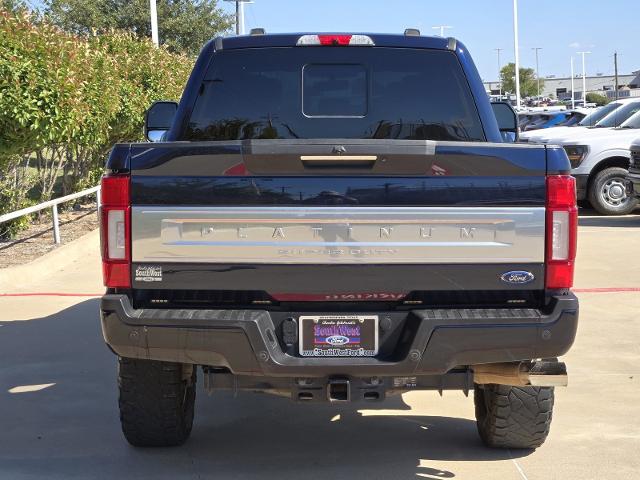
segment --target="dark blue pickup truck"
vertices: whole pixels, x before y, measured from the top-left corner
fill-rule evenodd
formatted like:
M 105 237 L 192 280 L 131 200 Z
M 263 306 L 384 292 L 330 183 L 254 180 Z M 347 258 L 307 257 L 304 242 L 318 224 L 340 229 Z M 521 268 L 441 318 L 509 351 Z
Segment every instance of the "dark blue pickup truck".
M 554 386 L 567 385 L 566 366 L 557 359 L 571 347 L 577 328 L 578 302 L 572 292 L 577 223 L 575 184 L 566 154 L 560 147 L 514 144 L 518 120 L 508 104 L 491 105 L 466 47 L 452 38 L 428 38 L 410 30 L 403 35 L 357 34 L 253 34 L 212 40 L 202 50 L 179 104 L 159 101 L 148 112 L 145 126 L 148 143 L 118 144 L 112 150 L 102 182 L 102 257 L 106 292 L 100 304 L 104 339 L 119 359 L 120 412 L 126 439 L 135 446 L 178 445 L 188 439 L 193 422 L 197 370 L 201 372 L 205 389 L 262 392 L 285 396 L 296 402 L 379 402 L 391 395 L 417 390 L 473 390 L 479 433 L 486 445 L 507 448 L 535 448 L 543 443 L 550 428 Z

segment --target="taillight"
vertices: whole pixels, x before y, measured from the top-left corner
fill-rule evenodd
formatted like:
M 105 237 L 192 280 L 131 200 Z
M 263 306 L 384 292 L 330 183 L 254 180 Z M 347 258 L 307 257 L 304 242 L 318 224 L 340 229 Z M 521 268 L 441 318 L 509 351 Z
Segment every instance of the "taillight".
M 127 288 L 131 287 L 130 276 L 130 246 L 131 234 L 129 196 L 129 175 L 107 175 L 102 178 L 101 187 L 101 246 L 103 273 L 103 282 L 106 287 L 113 288 Z
M 564 289 L 573 287 L 574 268 L 577 242 L 577 223 L 576 186 L 575 178 L 568 175 L 554 175 L 547 177 L 546 186 L 547 191 L 546 212 L 546 280 L 545 284 L 547 289 Z
M 364 35 L 338 34 L 320 34 L 318 35 L 304 35 L 299 38 L 297 42 L 297 46 L 376 46 L 370 36 Z

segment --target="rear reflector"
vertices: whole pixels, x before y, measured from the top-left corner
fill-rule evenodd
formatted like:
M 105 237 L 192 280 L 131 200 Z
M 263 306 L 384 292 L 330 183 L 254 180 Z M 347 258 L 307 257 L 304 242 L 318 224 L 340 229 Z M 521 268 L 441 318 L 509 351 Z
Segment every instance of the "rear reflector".
M 125 210 L 110 210 L 107 212 L 108 252 L 108 259 L 125 259 L 126 242 L 125 225 Z
M 131 287 L 130 276 L 130 234 L 129 177 L 125 175 L 109 175 L 102 178 L 101 187 L 101 246 L 104 286 L 111 288 L 127 288 Z
M 552 247 L 551 260 L 567 260 L 569 256 L 569 211 L 552 211 L 552 239 L 551 243 Z
M 567 175 L 556 175 L 547 177 L 546 230 L 546 289 L 566 289 L 573 287 L 574 268 L 577 240 L 577 221 L 576 188 L 575 179 Z
M 323 34 L 319 35 L 304 35 L 299 38 L 297 42 L 297 46 L 375 46 L 375 44 L 369 36 L 363 35 L 333 34 Z

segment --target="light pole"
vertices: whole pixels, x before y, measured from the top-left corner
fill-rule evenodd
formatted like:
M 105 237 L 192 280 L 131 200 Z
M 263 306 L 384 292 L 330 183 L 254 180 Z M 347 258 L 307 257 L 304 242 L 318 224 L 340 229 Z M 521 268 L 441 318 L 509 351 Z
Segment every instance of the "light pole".
M 228 1 L 234 1 L 236 5 L 236 35 L 242 35 L 245 33 L 244 18 L 244 3 L 254 3 L 250 0 L 225 0 Z
M 582 66 L 583 88 L 583 107 L 586 107 L 587 100 L 586 99 L 587 92 L 586 89 L 586 66 L 585 57 L 587 54 L 591 54 L 593 52 L 587 51 L 583 51 L 581 52 L 577 52 L 577 53 L 582 55 Z
M 445 28 L 446 29 L 450 29 L 454 28 L 452 26 L 444 25 L 439 25 L 437 26 L 433 26 L 432 29 L 436 30 L 440 30 L 440 37 L 444 37 Z
M 615 86 L 615 100 L 617 101 L 619 98 L 619 90 L 618 65 L 618 55 L 617 51 L 615 52 L 614 53 L 614 66 Z
M 534 47 L 531 49 L 535 51 L 536 61 L 536 67 L 537 87 L 537 94 L 539 98 L 540 96 L 540 85 L 539 64 L 539 53 L 538 55 L 539 50 L 542 50 L 542 47 Z
M 501 61 L 500 57 L 501 51 L 504 49 L 500 48 L 497 48 L 493 50 L 497 52 L 498 67 L 499 79 L 499 88 L 501 100 L 502 100 L 502 88 L 501 67 Z
M 571 96 L 572 102 L 572 109 L 576 110 L 575 109 L 575 82 L 574 63 L 574 59 L 572 55 L 571 60 L 571 92 L 572 98 Z
M 519 72 L 520 68 L 519 55 L 519 44 L 518 21 L 518 0 L 513 0 L 513 16 L 514 38 L 515 62 L 515 75 L 516 97 L 516 105 L 518 109 L 521 107 L 520 90 L 520 85 Z
M 151 21 L 152 41 L 155 46 L 159 46 L 158 24 L 157 15 L 157 9 L 156 0 L 150 0 L 150 13 Z

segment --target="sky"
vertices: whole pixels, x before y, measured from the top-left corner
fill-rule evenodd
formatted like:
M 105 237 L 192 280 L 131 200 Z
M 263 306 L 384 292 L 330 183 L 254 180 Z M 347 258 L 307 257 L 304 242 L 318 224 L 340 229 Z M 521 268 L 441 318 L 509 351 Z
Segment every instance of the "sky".
M 454 36 L 466 45 L 473 57 L 484 81 L 495 81 L 498 76 L 498 62 L 496 48 L 502 48 L 501 64 L 512 62 L 514 58 L 513 21 L 513 0 L 255 0 L 245 7 L 245 23 L 247 31 L 253 27 L 263 27 L 269 33 L 312 31 L 317 32 L 363 32 L 402 33 L 406 27 L 418 27 L 423 35 L 438 34 L 431 26 L 446 25 L 454 27 L 446 31 L 446 36 Z M 539 54 L 540 76 L 570 76 L 570 56 L 575 58 L 576 74 L 582 72 L 582 61 L 578 51 L 592 51 L 586 58 L 587 75 L 614 74 L 613 54 L 617 49 L 619 56 L 619 74 L 627 74 L 640 69 L 640 39 L 638 33 L 638 20 L 640 16 L 640 0 L 519 0 L 520 48 L 521 66 L 535 68 L 535 53 L 532 48 L 541 47 Z M 235 12 L 235 2 L 220 1 L 222 8 L 229 12 Z

